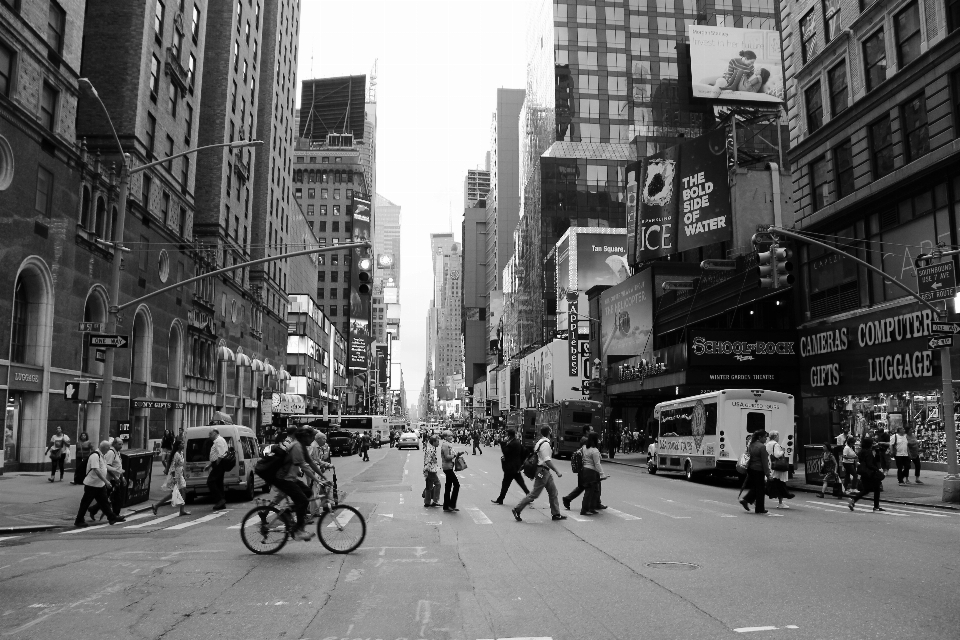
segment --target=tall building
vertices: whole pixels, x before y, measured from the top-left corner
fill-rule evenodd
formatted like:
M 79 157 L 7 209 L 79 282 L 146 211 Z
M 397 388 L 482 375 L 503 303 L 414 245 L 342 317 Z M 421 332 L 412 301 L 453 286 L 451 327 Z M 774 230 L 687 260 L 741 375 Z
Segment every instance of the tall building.
M 487 336 L 486 317 L 487 310 L 486 271 L 485 261 L 490 259 L 486 254 L 486 227 L 487 209 L 485 203 L 481 198 L 473 207 L 464 208 L 462 227 L 463 250 L 462 255 L 462 290 L 461 333 L 463 337 L 463 370 L 465 387 L 472 390 L 477 381 L 486 380 L 486 367 Z
M 461 246 L 455 242 L 452 232 L 431 234 L 431 252 L 433 272 L 433 295 L 427 318 L 427 353 L 428 363 L 425 387 L 430 388 L 437 394 L 435 399 L 446 401 L 453 400 L 457 390 L 448 388 L 447 378 L 462 373 L 461 310 L 462 282 L 462 269 Z
M 375 208 L 374 239 L 374 249 L 376 264 L 374 280 L 373 321 L 373 337 L 377 342 L 386 343 L 389 335 L 393 339 L 399 339 L 400 299 L 400 274 L 401 270 L 400 233 L 401 207 L 377 193 Z
M 898 2 L 883 0 L 871 3 L 839 3 L 829 8 L 791 1 L 781 2 L 782 34 L 786 74 L 797 229 L 816 236 L 842 238 L 851 253 L 913 288 L 918 273 L 914 259 L 941 244 L 957 245 L 960 185 L 957 180 L 960 154 L 955 142 L 960 135 L 956 97 L 960 72 L 960 17 L 956 3 L 937 0 Z M 850 426 L 857 434 L 887 424 L 895 416 L 916 432 L 926 465 L 946 462 L 944 427 L 938 413 L 943 405 L 939 358 L 922 323 L 935 316 L 886 279 L 817 248 L 799 243 L 800 318 L 799 335 L 802 344 L 827 343 L 828 348 L 802 350 L 799 357 L 802 404 L 797 435 L 801 444 L 822 442 Z M 914 327 L 914 331 L 889 331 L 883 340 L 854 339 L 873 327 Z M 824 341 L 835 336 L 851 336 L 842 345 Z M 816 378 L 815 371 L 830 372 Z
M 486 169 L 469 169 L 464 179 L 464 193 L 463 208 L 469 208 L 473 207 L 481 200 L 485 200 L 490 189 L 491 183 L 489 165 L 489 154 L 487 154 L 488 162 Z

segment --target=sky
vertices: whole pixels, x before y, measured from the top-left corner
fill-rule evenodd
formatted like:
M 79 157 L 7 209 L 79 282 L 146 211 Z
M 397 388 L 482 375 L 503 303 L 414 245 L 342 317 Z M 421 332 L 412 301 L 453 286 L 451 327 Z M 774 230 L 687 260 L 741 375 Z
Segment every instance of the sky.
M 463 209 L 463 180 L 469 168 L 482 168 L 490 143 L 490 124 L 496 101 L 496 88 L 525 88 L 525 40 L 527 11 L 533 0 L 302 0 L 298 80 L 361 74 L 369 75 L 377 60 L 377 192 L 401 207 L 401 357 L 408 402 L 415 405 L 425 376 L 426 314 L 430 303 L 432 282 L 429 233 L 452 230 L 460 241 Z

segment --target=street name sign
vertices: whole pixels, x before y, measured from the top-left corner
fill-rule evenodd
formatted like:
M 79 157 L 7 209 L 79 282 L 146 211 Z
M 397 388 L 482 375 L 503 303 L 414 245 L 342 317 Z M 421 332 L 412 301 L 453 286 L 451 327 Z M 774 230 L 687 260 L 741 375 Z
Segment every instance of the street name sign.
M 129 335 L 91 334 L 90 333 L 88 347 L 128 348 L 129 342 Z
M 938 348 L 947 347 L 951 347 L 953 344 L 953 336 L 948 336 L 946 337 L 931 337 L 928 342 L 929 348 L 933 349 Z
M 103 331 L 104 327 L 103 323 L 99 322 L 80 322 L 79 324 L 78 331 L 83 332 L 99 332 Z
M 950 261 L 917 268 L 918 292 L 921 298 L 927 301 L 946 299 L 954 297 L 956 288 L 956 284 L 953 261 Z
M 960 324 L 954 323 L 932 323 L 932 333 L 939 334 L 953 334 L 960 333 Z

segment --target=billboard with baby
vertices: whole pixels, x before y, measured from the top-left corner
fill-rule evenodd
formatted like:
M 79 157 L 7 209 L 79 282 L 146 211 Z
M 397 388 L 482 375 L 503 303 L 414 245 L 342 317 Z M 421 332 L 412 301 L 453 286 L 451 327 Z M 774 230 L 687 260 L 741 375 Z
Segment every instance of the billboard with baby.
M 690 25 L 688 29 L 690 48 L 693 97 L 727 101 L 781 103 L 784 97 L 784 83 L 780 31 L 709 26 L 705 25 Z

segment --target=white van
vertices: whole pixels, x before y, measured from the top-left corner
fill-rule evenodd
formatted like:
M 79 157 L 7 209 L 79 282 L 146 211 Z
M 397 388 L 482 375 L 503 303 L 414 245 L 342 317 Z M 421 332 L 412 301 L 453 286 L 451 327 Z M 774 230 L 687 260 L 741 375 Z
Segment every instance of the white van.
M 246 500 L 253 500 L 256 490 L 268 490 L 266 483 L 254 473 L 254 468 L 260 456 L 259 444 L 252 429 L 239 425 L 216 425 L 214 426 L 200 426 L 187 428 L 183 434 L 185 466 L 184 470 L 186 483 L 185 498 L 188 503 L 194 501 L 197 496 L 209 493 L 206 482 L 210 470 L 203 470 L 209 462 L 209 456 L 212 445 L 209 435 L 211 430 L 217 429 L 226 442 L 229 450 L 233 450 L 236 455 L 236 466 L 225 473 L 224 486 L 227 491 L 241 491 Z
M 710 474 L 720 476 L 736 476 L 736 462 L 747 449 L 753 433 L 758 430 L 779 431 L 780 442 L 786 451 L 793 472 L 796 447 L 795 435 L 794 396 L 784 393 L 764 390 L 729 389 L 665 402 L 655 405 L 654 414 L 659 429 L 656 441 L 648 447 L 648 472 L 665 471 L 683 473 L 689 481 L 699 474 Z

